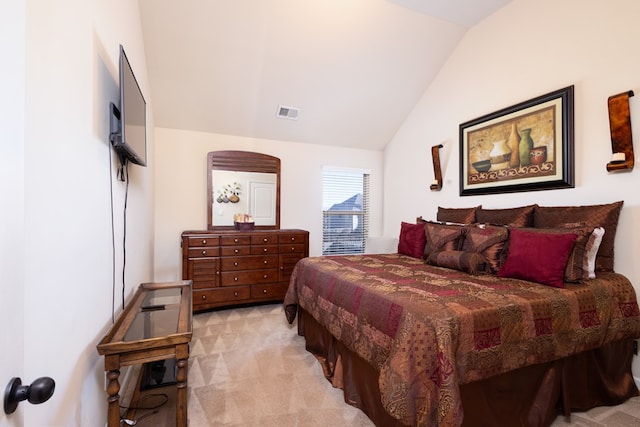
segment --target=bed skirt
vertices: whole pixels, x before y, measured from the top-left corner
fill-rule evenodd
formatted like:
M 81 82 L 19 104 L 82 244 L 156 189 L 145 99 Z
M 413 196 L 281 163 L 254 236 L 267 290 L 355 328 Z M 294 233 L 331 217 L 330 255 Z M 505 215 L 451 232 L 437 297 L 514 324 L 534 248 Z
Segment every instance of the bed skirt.
M 630 369 L 633 356 L 633 340 L 625 340 L 608 344 L 600 348 L 555 361 L 526 367 L 481 381 L 461 385 L 460 389 L 464 414 L 463 426 L 549 426 L 558 414 L 570 415 L 571 411 L 583 411 L 599 406 L 617 405 L 639 394 Z M 332 384 L 344 391 L 345 402 L 361 409 L 378 426 L 404 426 L 401 422 L 390 416 L 382 407 L 378 382 L 378 373 L 374 368 L 336 339 L 311 316 L 300 308 L 298 314 L 298 334 L 305 337 L 307 350 L 316 356 L 320 362 L 325 375 Z

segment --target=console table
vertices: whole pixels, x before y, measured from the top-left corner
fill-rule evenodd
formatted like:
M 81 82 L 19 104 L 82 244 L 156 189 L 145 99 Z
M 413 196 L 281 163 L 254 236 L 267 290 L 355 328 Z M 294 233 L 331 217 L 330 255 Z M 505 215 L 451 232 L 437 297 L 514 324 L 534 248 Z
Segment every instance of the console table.
M 120 389 L 119 378 L 121 366 L 131 365 L 176 358 L 176 380 L 177 393 L 176 406 L 176 427 L 187 427 L 187 388 L 189 345 L 192 335 L 192 293 L 190 280 L 173 282 L 141 284 L 115 323 L 97 346 L 99 354 L 105 356 L 105 368 L 107 380 L 108 406 L 108 427 L 120 427 L 119 393 Z

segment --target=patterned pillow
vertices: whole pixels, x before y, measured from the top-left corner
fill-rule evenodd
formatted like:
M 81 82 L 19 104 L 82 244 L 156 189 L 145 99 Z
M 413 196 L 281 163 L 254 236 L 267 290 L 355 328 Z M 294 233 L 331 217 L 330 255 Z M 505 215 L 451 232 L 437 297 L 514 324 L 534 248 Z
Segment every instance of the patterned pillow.
M 504 253 L 509 233 L 507 228 L 502 226 L 482 225 L 471 225 L 467 226 L 462 247 L 462 251 L 476 252 L 483 256 L 486 262 L 486 271 L 492 273 L 497 272 L 502 264 L 504 257 Z
M 517 278 L 560 288 L 564 287 L 564 272 L 567 261 L 575 242 L 577 235 L 572 233 L 565 234 L 539 233 L 521 229 L 512 229 L 510 233 L 509 246 L 507 256 L 502 268 L 498 271 L 497 276 L 504 277 Z
M 623 200 L 609 204 L 580 206 L 554 207 L 536 207 L 534 214 L 534 227 L 539 228 L 552 228 L 570 222 L 574 223 L 581 222 L 592 227 L 603 227 L 605 230 L 596 258 L 595 271 L 613 271 L 614 263 L 614 243 L 618 222 L 620 212 L 623 205 Z
M 454 223 L 461 224 L 469 224 L 477 222 L 476 219 L 476 210 L 482 207 L 480 206 L 476 207 L 468 208 L 448 208 L 438 207 L 437 218 L 436 216 L 437 221 Z
M 422 258 L 424 253 L 426 238 L 424 230 L 424 224 L 414 224 L 403 222 L 401 222 L 401 228 L 398 246 L 398 253 L 403 254 L 417 258 Z
M 464 231 L 464 227 L 459 225 L 450 225 L 431 222 L 424 223 L 426 240 L 426 243 L 424 251 L 424 259 L 427 259 L 432 252 L 447 250 L 459 250 L 461 244 Z
M 447 250 L 443 251 L 436 251 L 431 253 L 426 260 L 428 264 L 454 269 L 466 272 L 470 274 L 475 274 L 484 270 L 485 270 L 485 262 L 484 258 L 481 254 L 474 252 L 451 250 Z
M 514 227 L 532 227 L 534 220 L 534 211 L 537 206 L 537 204 L 520 207 L 501 209 L 485 209 L 479 208 L 476 212 L 476 219 L 478 223 L 498 225 L 506 225 Z

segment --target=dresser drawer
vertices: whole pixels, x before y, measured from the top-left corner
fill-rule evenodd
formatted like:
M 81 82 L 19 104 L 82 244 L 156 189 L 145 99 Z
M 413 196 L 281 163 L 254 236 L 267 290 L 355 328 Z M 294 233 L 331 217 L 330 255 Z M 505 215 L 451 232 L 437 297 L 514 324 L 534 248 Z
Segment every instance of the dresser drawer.
M 253 255 L 268 254 L 277 254 L 278 252 L 278 245 L 262 245 L 258 246 L 251 246 L 251 254 Z
M 261 233 L 259 234 L 255 234 L 251 235 L 251 244 L 254 245 L 278 244 L 279 240 L 278 234 L 265 234 Z
M 280 234 L 279 235 L 279 242 L 280 244 L 289 243 L 299 243 L 304 244 L 306 235 L 306 233 L 282 233 Z
M 221 258 L 221 268 L 223 272 L 242 270 L 274 269 L 278 269 L 278 255 L 270 255 L 266 256 L 249 256 L 241 257 Z
M 188 237 L 187 239 L 189 248 L 195 247 L 199 247 L 216 246 L 219 244 L 219 240 L 218 236 L 201 236 L 197 237 Z
M 300 254 L 282 254 L 280 257 L 280 266 L 285 270 L 290 270 L 292 271 L 298 261 L 304 258 L 304 256 Z
M 280 276 L 279 281 L 288 283 L 294 268 L 298 261 L 304 258 L 303 254 L 284 254 L 280 256 Z
M 249 246 L 224 246 L 222 247 L 221 248 L 221 255 L 224 256 L 239 256 L 250 255 L 251 253 L 251 247 Z
M 283 254 L 286 253 L 295 253 L 304 254 L 305 252 L 305 244 L 303 243 L 292 243 L 290 244 L 280 244 L 279 247 L 279 252 Z
M 277 269 L 270 269 L 250 271 L 243 271 L 221 272 L 221 286 L 228 286 L 252 284 L 256 284 L 277 282 L 279 278 L 279 270 Z
M 208 288 L 218 286 L 219 270 L 219 259 L 197 259 L 189 261 L 189 277 L 193 282 L 193 289 L 204 288 Z
M 243 300 L 250 298 L 250 288 L 247 286 L 240 286 L 236 287 L 220 288 L 215 289 L 201 290 L 193 290 L 193 302 L 194 308 L 199 305 L 224 302 L 228 302 L 232 304 L 235 301 L 241 302 Z
M 251 241 L 251 235 L 233 236 L 228 236 L 224 235 L 220 237 L 220 244 L 223 246 L 233 246 L 250 245 Z
M 188 248 L 188 258 L 209 257 L 215 257 L 219 256 L 220 252 L 219 247 L 201 247 L 197 248 Z
M 285 295 L 288 288 L 288 283 L 276 283 L 272 284 L 258 285 L 251 286 L 251 298 L 283 299 Z

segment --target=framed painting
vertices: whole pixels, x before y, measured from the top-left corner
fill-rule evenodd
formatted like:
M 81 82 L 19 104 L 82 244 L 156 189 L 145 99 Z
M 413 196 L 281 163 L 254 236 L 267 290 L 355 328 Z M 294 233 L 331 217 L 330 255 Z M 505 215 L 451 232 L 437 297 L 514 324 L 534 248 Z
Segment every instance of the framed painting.
M 460 125 L 460 196 L 568 188 L 574 188 L 574 114 L 573 85 L 466 122 Z

